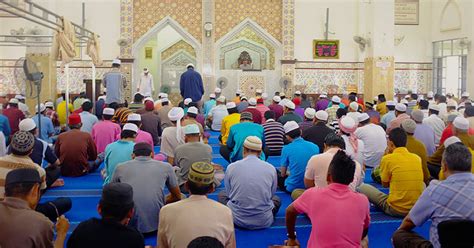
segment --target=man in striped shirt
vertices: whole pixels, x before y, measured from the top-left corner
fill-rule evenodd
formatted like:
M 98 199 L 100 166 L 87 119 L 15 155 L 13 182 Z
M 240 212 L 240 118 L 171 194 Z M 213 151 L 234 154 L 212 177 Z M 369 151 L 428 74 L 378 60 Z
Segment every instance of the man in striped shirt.
M 284 143 L 284 130 L 283 125 L 275 120 L 275 112 L 269 110 L 264 113 L 264 115 L 266 122 L 262 125 L 264 129 L 265 145 L 265 152 L 266 156 L 280 156 Z

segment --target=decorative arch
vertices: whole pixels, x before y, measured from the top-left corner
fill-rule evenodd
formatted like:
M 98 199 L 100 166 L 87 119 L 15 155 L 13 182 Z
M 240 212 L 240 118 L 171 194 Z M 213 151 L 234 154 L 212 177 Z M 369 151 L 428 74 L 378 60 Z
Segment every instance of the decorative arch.
M 443 32 L 449 31 L 460 30 L 462 27 L 462 16 L 460 7 L 456 0 L 448 0 L 444 6 L 441 13 L 440 18 L 440 31 Z M 456 24 L 449 26 L 445 26 L 448 24 L 444 24 L 447 20 L 451 19 L 453 19 L 447 16 L 448 11 L 449 9 L 451 13 L 455 12 L 457 17 Z
M 182 26 L 175 20 L 169 16 L 167 16 L 157 23 L 138 39 L 134 43 L 132 46 L 132 56 L 138 54 L 140 49 L 150 40 L 154 38 L 161 30 L 168 26 L 172 27 L 176 32 L 180 34 L 182 38 L 187 44 L 191 45 L 196 53 L 196 66 L 199 71 L 201 67 L 200 61 L 202 61 L 202 48 L 201 43 Z M 139 74 L 138 61 L 134 59 L 134 63 L 132 73 L 132 78 L 136 80 L 133 81 L 137 83 Z
M 270 53 L 267 48 L 257 43 L 247 39 L 238 39 L 221 47 L 220 52 L 219 61 L 221 70 L 226 68 L 225 63 L 224 65 L 226 53 L 233 51 L 240 48 L 245 48 L 252 51 L 257 53 L 259 56 L 253 59 L 254 61 L 258 59 L 259 68 L 264 69 L 269 69 L 270 59 Z

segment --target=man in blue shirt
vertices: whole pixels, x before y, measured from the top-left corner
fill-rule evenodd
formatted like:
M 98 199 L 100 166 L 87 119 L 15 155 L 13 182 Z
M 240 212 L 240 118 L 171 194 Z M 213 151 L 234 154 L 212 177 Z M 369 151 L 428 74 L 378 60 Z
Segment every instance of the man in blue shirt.
M 205 102 L 203 108 L 204 118 L 207 119 L 208 115 L 213 107 L 216 106 L 216 95 L 213 93 L 209 95 L 209 100 Z
M 186 67 L 187 71 L 182 74 L 180 78 L 180 92 L 183 99 L 190 98 L 192 99 L 192 102 L 200 103 L 199 106 L 202 107 L 201 99 L 204 92 L 203 84 L 202 79 L 200 74 L 194 70 L 194 65 L 189 63 Z
M 386 106 L 388 112 L 384 115 L 383 115 L 381 119 L 381 123 L 382 123 L 387 127 L 389 127 L 392 120 L 393 120 L 396 118 L 395 113 L 395 105 L 396 105 L 395 101 L 387 101 Z
M 92 114 L 92 112 L 93 104 L 88 100 L 86 100 L 82 105 L 82 107 L 83 111 L 79 114 L 81 118 L 82 124 L 81 131 L 86 132 L 90 134 L 92 133 L 92 129 L 95 124 L 99 122 L 97 116 Z
M 275 168 L 270 164 L 259 159 L 262 152 L 262 142 L 257 136 L 250 136 L 245 139 L 243 153 L 244 158 L 241 160 L 228 165 L 225 177 L 225 191 L 221 191 L 219 195 L 219 201 L 229 207 L 232 211 L 235 225 L 247 229 L 257 229 L 270 227 L 272 225 L 274 218 L 280 207 L 281 203 L 280 199 L 275 194 L 277 187 L 277 174 Z
M 245 112 L 240 115 L 240 123 L 233 125 L 230 129 L 228 140 L 226 145 L 221 146 L 220 153 L 224 159 L 225 159 L 229 162 L 234 162 L 243 159 L 243 146 L 245 139 L 249 136 L 257 136 L 259 139 L 264 140 L 264 130 L 262 126 L 258 124 L 253 123 L 252 114 L 253 113 Z M 265 158 L 263 152 L 260 156 L 261 160 Z
M 3 132 L 4 136 L 5 136 L 5 140 L 7 141 L 11 133 L 11 130 L 8 118 L 5 115 L 1 114 L 0 114 L 0 131 Z
M 474 221 L 473 209 L 474 203 L 474 176 L 471 172 L 472 161 L 472 155 L 469 149 L 465 145 L 460 142 L 448 145 L 445 143 L 446 147 L 443 155 L 442 168 L 443 172 L 447 179 L 443 181 L 432 180 L 430 184 L 424 191 L 416 203 L 405 218 L 397 231 L 393 234 L 393 244 L 395 248 L 402 247 L 433 247 L 437 248 L 441 247 L 438 234 L 438 224 L 444 221 L 456 219 Z M 416 226 L 420 226 L 430 219 L 432 221 L 430 229 L 430 241 L 426 240 L 422 237 L 411 230 Z M 453 244 L 453 247 L 457 245 Z
M 46 108 L 44 104 L 40 104 L 40 114 L 35 115 L 32 119 L 33 119 L 36 124 L 37 127 L 39 127 L 39 122 L 41 122 L 41 128 L 39 136 L 40 139 L 44 141 L 49 143 L 53 143 L 53 141 L 51 138 L 55 133 L 54 125 L 53 125 L 52 121 L 49 117 L 45 116 L 45 112 Z M 36 106 L 35 108 L 36 112 L 38 110 L 38 106 Z
M 120 72 L 121 62 L 119 59 L 114 59 L 112 62 L 112 70 L 109 72 L 104 74 L 103 80 L 103 84 L 107 91 L 106 97 L 105 104 L 110 104 L 114 102 L 121 104 L 125 103 L 124 94 L 127 83 L 126 76 Z
M 318 146 L 311 142 L 304 140 L 301 136 L 301 130 L 298 124 L 294 121 L 288 121 L 284 126 L 286 138 L 290 143 L 283 147 L 281 157 L 281 167 L 280 172 L 282 173 L 278 175 L 278 185 L 281 190 L 291 193 L 294 190 L 298 188 L 304 188 L 304 176 L 306 167 L 309 160 L 313 155 L 317 155 L 320 151 Z

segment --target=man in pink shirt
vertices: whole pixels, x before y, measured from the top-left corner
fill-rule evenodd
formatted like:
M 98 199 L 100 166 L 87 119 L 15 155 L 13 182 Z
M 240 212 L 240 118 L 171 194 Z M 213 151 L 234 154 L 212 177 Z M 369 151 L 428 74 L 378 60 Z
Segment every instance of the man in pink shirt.
M 288 239 L 284 245 L 291 246 L 299 245 L 295 231 L 296 215 L 305 213 L 310 219 L 313 227 L 310 236 L 307 247 L 316 247 L 320 248 L 331 247 L 360 247 L 361 240 L 367 235 L 370 222 L 369 202 L 366 196 L 352 191 L 348 185 L 353 182 L 356 163 L 343 151 L 339 150 L 334 156 L 329 166 L 327 178 L 329 186 L 319 189 L 314 187 L 309 189 L 288 207 L 286 211 L 286 222 Z
M 328 187 L 327 176 L 331 161 L 336 153 L 341 150 L 345 150 L 345 142 L 343 138 L 333 133 L 331 133 L 326 136 L 324 143 L 324 153 L 315 155 L 309 160 L 305 171 L 304 182 L 306 189 L 313 188 L 311 187 L 320 188 Z M 362 182 L 362 169 L 360 164 L 355 160 L 355 168 L 354 177 L 353 181 L 349 184 L 349 188 L 353 191 L 356 191 L 356 189 Z M 305 191 L 302 189 L 298 189 L 292 192 L 292 198 L 295 200 Z
M 154 147 L 153 138 L 150 133 L 147 132 L 139 129 L 136 136 L 135 141 L 135 143 L 139 143 L 144 142 L 148 144 L 150 144 L 150 146 Z M 127 119 L 127 123 L 132 123 L 136 125 L 140 128 L 141 128 L 142 125 L 141 120 L 141 116 L 138 114 L 130 114 Z
M 256 109 L 259 111 L 260 111 L 262 118 L 262 123 L 265 123 L 265 119 L 264 116 L 265 112 L 271 110 L 266 106 L 264 104 L 264 99 L 262 98 L 258 98 L 257 101 Z
M 96 144 L 98 154 L 103 153 L 108 145 L 120 139 L 121 127 L 117 124 L 112 122 L 111 120 L 115 113 L 114 109 L 110 108 L 104 108 L 102 116 L 103 120 L 93 126 L 91 134 L 95 144 Z
M 387 135 L 391 130 L 395 128 L 399 128 L 401 124 L 404 120 L 410 119 L 410 117 L 407 113 L 406 115 L 407 107 L 406 105 L 402 103 L 398 103 L 395 107 L 395 114 L 396 118 L 391 121 L 389 126 L 388 126 L 386 131 Z

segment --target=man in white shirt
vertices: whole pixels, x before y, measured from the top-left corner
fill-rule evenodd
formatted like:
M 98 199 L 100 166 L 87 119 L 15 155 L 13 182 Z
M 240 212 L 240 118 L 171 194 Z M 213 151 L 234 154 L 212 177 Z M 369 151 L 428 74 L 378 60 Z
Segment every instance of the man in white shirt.
M 429 108 L 429 117 L 425 118 L 422 123 L 427 125 L 431 127 L 434 131 L 435 135 L 435 145 L 439 145 L 440 140 L 442 133 L 445 128 L 445 124 L 441 118 L 439 116 L 440 112 L 440 108 L 439 105 L 430 105 Z
M 235 235 L 232 212 L 227 206 L 210 199 L 208 199 L 206 195 L 214 191 L 213 181 L 214 179 L 214 167 L 210 164 L 206 162 L 196 162 L 191 166 L 185 186 L 191 194 L 189 198 L 165 206 L 161 209 L 159 217 L 158 238 L 157 244 L 160 248 L 177 247 L 187 247 L 190 242 L 199 237 L 208 236 L 215 238 L 220 241 L 223 246 L 227 248 L 232 248 L 236 247 Z
M 364 150 L 363 152 L 365 164 L 368 167 L 375 168 L 379 166 L 381 159 L 385 152 L 386 146 L 387 148 L 386 134 L 384 130 L 381 126 L 370 123 L 370 118 L 367 113 L 363 113 L 358 116 L 359 126 L 355 132 L 357 138 L 363 141 L 364 145 Z
M 440 95 L 437 100 L 437 104 L 439 108 L 439 113 L 437 114 L 441 117 L 447 114 L 447 100 L 446 96 L 442 95 Z
M 151 73 L 149 72 L 148 68 L 144 68 L 143 74 L 141 75 L 140 82 L 137 88 L 137 92 L 146 97 L 150 97 L 155 91 L 154 85 L 153 82 L 153 77 Z
M 221 96 L 217 98 L 217 105 L 212 108 L 208 115 L 208 126 L 210 126 L 211 130 L 216 131 L 220 131 L 222 126 L 222 120 L 225 116 L 229 115 L 225 104 L 226 100 L 224 96 Z

